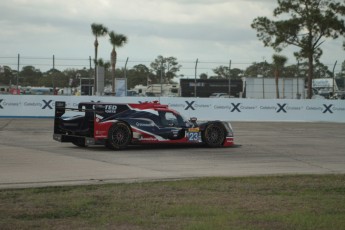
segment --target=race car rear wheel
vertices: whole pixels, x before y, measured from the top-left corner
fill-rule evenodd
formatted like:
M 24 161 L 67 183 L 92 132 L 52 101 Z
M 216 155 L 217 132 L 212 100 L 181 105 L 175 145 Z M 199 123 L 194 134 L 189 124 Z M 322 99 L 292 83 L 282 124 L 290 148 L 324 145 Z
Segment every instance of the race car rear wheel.
M 118 122 L 118 123 L 113 124 L 109 130 L 108 135 L 108 140 L 106 145 L 108 148 L 115 149 L 121 149 L 125 148 L 128 144 L 130 144 L 132 137 L 132 133 L 130 128 L 126 123 L 122 122 Z
M 205 129 L 203 133 L 203 139 L 206 144 L 210 147 L 221 147 L 223 144 L 226 136 L 224 127 L 220 124 L 215 123 L 213 124 L 209 124 Z

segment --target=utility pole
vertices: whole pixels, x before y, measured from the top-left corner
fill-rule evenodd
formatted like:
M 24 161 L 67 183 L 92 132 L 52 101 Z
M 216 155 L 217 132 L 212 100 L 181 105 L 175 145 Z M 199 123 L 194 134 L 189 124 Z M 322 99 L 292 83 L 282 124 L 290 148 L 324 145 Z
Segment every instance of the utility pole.
M 161 86 L 160 94 L 161 98 L 163 93 L 163 88 L 162 83 L 163 85 L 162 81 L 163 77 L 163 60 L 162 58 L 161 64 L 161 68 L 160 83 L 160 88 Z
M 19 75 L 20 61 L 20 54 L 18 54 L 18 60 L 17 71 L 16 86 L 17 93 L 18 93 L 19 85 L 18 86 L 19 82 Z
M 194 87 L 194 97 L 197 97 L 197 79 L 196 81 L 197 72 L 198 58 L 196 59 L 195 70 L 195 80 L 194 84 L 195 82 Z
M 231 96 L 231 59 L 229 62 L 229 69 L 228 84 L 228 89 L 229 99 Z
M 89 92 L 88 90 L 88 95 L 92 95 L 92 87 L 89 86 L 91 85 L 90 78 L 91 80 L 93 76 L 92 75 L 92 71 L 93 73 L 92 68 L 92 59 L 90 55 L 89 57 L 89 65 L 90 73 L 90 77 L 88 81 L 88 83 L 89 87 L 88 85 Z M 93 86 L 95 85 L 93 84 L 92 84 Z
M 53 55 L 53 70 L 55 70 L 55 55 Z

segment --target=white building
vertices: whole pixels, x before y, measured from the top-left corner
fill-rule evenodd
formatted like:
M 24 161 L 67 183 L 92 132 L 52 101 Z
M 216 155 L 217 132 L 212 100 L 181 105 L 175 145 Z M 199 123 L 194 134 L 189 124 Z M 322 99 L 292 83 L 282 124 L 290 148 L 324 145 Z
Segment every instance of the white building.
M 263 77 L 253 78 L 247 78 L 247 77 L 243 79 L 245 88 L 246 98 L 261 99 L 276 99 L 276 87 L 275 78 L 267 78 Z M 278 83 L 279 95 L 280 99 L 305 99 L 305 84 L 303 78 L 280 78 Z

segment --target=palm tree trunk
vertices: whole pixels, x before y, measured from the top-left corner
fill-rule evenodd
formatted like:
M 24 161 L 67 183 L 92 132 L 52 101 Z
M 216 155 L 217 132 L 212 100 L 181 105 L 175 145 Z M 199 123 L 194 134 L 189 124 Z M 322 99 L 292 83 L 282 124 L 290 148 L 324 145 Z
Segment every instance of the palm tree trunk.
M 111 53 L 111 57 L 112 73 L 112 94 L 115 95 L 115 68 L 116 64 L 117 54 L 115 50 L 115 49 L 114 47 Z
M 313 66 L 313 57 L 311 53 L 309 54 L 308 55 L 308 61 L 309 65 L 308 74 L 308 87 L 307 98 L 310 99 L 311 99 L 313 95 L 312 90 L 312 85 L 313 71 L 314 67 Z
M 279 95 L 279 71 L 277 68 L 275 71 L 275 78 L 276 92 L 276 97 L 278 100 L 280 96 Z
M 94 43 L 95 49 L 95 63 L 94 78 L 94 95 L 96 95 L 97 89 L 97 64 L 98 48 L 98 43 L 99 45 L 97 38 L 97 36 Z

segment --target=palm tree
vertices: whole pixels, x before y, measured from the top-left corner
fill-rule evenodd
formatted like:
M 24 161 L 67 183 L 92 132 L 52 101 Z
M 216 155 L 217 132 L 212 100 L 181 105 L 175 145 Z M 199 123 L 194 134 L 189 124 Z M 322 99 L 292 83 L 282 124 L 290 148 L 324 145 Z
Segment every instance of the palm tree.
M 97 69 L 98 61 L 97 63 L 98 47 L 99 43 L 98 42 L 98 37 L 103 36 L 104 36 L 108 33 L 108 29 L 104 26 L 101 24 L 92 23 L 91 26 L 92 32 L 95 37 L 94 48 L 95 46 L 95 57 L 94 61 L 95 67 L 94 86 L 94 94 L 96 94 L 97 88 Z
M 284 66 L 287 61 L 287 57 L 280 55 L 275 54 L 272 56 L 274 68 L 275 81 L 276 87 L 276 98 L 279 99 L 279 78 L 282 70 Z
M 115 49 L 117 47 L 121 47 L 125 44 L 126 44 L 128 39 L 127 38 L 125 35 L 121 34 L 117 34 L 113 31 L 112 30 L 109 34 L 110 39 L 109 40 L 111 44 L 113 47 L 111 54 L 111 58 L 112 74 L 112 92 L 114 95 L 115 91 L 115 69 L 117 58 L 117 53 Z

